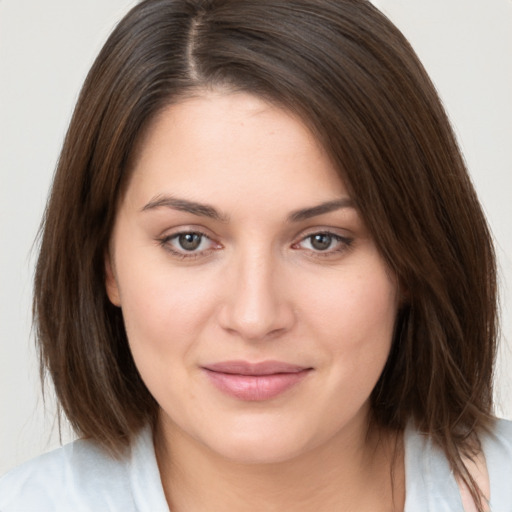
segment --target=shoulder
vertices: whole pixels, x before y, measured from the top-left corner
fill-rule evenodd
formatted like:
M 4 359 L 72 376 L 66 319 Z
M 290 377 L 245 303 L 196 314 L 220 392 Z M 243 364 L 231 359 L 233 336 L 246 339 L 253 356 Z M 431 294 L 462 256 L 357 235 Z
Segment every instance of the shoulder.
M 481 436 L 481 443 L 489 477 L 490 491 L 490 510 L 504 510 L 505 504 L 508 508 L 512 502 L 512 421 L 498 419 L 495 423 L 490 431 Z
M 506 504 L 512 502 L 512 495 L 509 491 L 512 480 L 512 422 L 504 420 L 495 420 L 494 424 L 490 430 L 480 435 L 481 450 L 472 457 L 463 457 L 463 461 L 489 505 L 485 510 L 503 510 Z M 458 483 L 464 507 L 465 512 L 478 512 L 468 487 L 460 477 Z
M 423 511 L 450 512 L 454 510 L 470 510 L 466 505 L 468 499 L 462 491 L 442 450 L 433 443 L 429 437 L 418 432 L 411 421 L 406 429 L 404 437 L 406 478 L 406 511 Z M 488 431 L 480 435 L 482 457 L 478 457 L 474 468 L 470 467 L 471 471 L 490 497 L 490 510 L 507 510 L 512 502 L 512 421 L 497 419 Z
M 88 501 L 94 500 L 97 504 L 101 503 L 106 492 L 111 495 L 123 495 L 127 489 L 122 489 L 126 482 L 126 463 L 112 458 L 91 441 L 79 440 L 53 451 L 40 456 L 22 465 L 8 473 L 0 480 L 0 509 L 4 512 L 19 510 L 33 511 L 40 510 L 87 510 Z M 109 490 L 106 483 L 113 487 Z M 129 503 L 125 496 L 125 502 Z
M 14 469 L 0 479 L 0 510 L 4 512 L 77 511 L 77 512 L 103 510 L 128 512 L 138 510 L 139 485 L 143 482 L 148 485 L 147 494 L 156 493 L 158 506 L 155 510 L 165 510 L 162 506 L 158 473 L 151 437 L 145 432 L 136 441 L 130 454 L 118 459 L 111 456 L 92 440 L 79 440 L 36 458 Z
M 482 436 L 482 442 L 488 446 L 497 445 L 504 449 L 506 453 L 510 454 L 512 451 L 512 421 L 503 419 L 496 419 L 489 433 Z

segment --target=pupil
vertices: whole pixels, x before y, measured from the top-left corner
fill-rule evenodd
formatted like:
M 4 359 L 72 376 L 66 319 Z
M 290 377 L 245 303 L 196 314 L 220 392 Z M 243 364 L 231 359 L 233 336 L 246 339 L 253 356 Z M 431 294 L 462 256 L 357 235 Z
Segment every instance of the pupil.
M 184 250 L 191 251 L 196 249 L 200 246 L 202 235 L 195 233 L 187 233 L 180 235 L 178 240 L 180 245 Z
M 329 248 L 331 244 L 332 240 L 331 236 L 327 234 L 317 234 L 312 236 L 312 238 L 311 243 L 314 248 L 318 250 L 325 250 Z

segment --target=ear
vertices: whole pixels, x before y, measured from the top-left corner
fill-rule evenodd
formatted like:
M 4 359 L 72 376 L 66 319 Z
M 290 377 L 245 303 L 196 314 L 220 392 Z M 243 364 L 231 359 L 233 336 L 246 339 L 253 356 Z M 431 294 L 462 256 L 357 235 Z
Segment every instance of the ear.
M 105 284 L 107 295 L 113 305 L 120 307 L 121 303 L 119 289 L 112 264 L 110 255 L 107 250 L 105 257 Z

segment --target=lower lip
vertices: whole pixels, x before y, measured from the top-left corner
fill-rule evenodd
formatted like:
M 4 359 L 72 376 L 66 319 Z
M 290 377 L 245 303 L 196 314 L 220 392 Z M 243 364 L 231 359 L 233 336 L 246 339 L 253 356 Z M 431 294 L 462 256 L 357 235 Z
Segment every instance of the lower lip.
M 231 374 L 218 372 L 205 369 L 207 375 L 215 387 L 226 394 L 241 400 L 250 401 L 262 401 L 274 398 L 300 383 L 309 373 L 311 369 L 306 369 L 298 372 L 288 373 L 281 373 L 266 375 L 251 375 Z

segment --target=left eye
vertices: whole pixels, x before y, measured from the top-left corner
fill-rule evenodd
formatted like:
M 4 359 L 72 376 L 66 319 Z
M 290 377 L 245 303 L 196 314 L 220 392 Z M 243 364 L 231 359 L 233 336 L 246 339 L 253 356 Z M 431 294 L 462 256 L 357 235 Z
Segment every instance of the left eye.
M 324 232 L 312 234 L 302 239 L 297 245 L 305 249 L 317 252 L 333 252 L 342 250 L 352 243 L 350 239 L 332 233 Z

